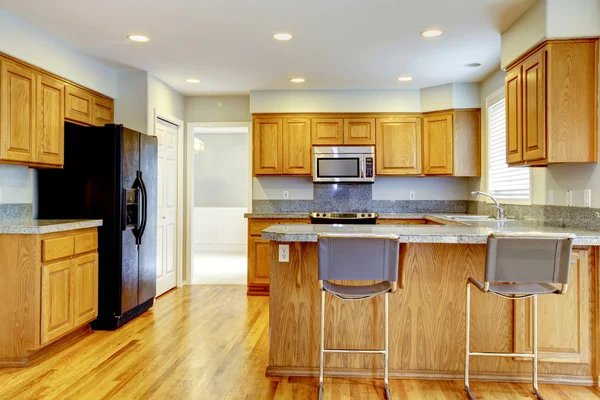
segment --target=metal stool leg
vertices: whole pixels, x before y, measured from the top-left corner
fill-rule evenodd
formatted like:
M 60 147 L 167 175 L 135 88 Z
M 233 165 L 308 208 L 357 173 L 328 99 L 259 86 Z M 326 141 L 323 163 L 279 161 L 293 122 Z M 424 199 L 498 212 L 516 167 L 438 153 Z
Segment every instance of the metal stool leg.
M 470 350 L 470 284 L 471 283 L 467 282 L 466 287 L 466 315 L 465 348 L 465 376 L 464 381 L 465 387 L 464 389 L 468 398 L 471 400 L 476 400 L 475 396 L 471 393 L 469 382 L 469 372 Z
M 391 394 L 389 388 L 389 293 L 385 293 L 384 305 L 385 321 L 385 342 L 384 365 L 384 395 L 387 400 L 392 400 Z
M 321 301 L 321 332 L 320 355 L 320 361 L 319 384 L 319 400 L 323 400 L 324 384 L 324 342 L 325 320 L 325 294 L 326 294 L 324 290 L 322 290 Z
M 535 396 L 540 400 L 545 400 L 544 396 L 539 392 L 538 383 L 538 296 L 534 295 L 532 298 L 533 304 L 533 330 L 532 334 L 533 338 L 533 378 L 532 376 L 533 383 L 533 387 Z

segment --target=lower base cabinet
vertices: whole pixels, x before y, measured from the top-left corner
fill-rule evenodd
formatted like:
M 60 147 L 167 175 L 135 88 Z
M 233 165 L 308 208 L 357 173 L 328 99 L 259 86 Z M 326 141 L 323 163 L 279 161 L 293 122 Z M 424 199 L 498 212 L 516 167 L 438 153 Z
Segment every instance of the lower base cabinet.
M 270 241 L 261 238 L 261 231 L 271 226 L 281 224 L 310 224 L 310 219 L 285 219 L 281 220 L 273 219 L 250 219 L 248 225 L 248 254 L 247 295 L 261 295 L 265 296 L 269 294 L 270 270 Z
M 0 366 L 26 366 L 29 362 L 29 357 L 39 350 L 79 329 L 84 327 L 96 318 L 98 313 L 98 237 L 96 228 L 54 233 L 42 235 L 0 235 L 0 253 L 18 255 L 2 261 L 0 271 L 0 303 L 4 305 L 0 309 L 0 343 Z

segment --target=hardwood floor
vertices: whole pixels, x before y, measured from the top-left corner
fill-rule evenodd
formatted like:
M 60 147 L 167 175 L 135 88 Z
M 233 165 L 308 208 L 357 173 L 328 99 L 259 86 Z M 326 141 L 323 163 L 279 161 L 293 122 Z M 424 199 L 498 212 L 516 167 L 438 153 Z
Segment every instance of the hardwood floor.
M 268 297 L 245 297 L 245 286 L 188 286 L 168 293 L 157 300 L 154 308 L 116 332 L 95 331 L 41 355 L 27 368 L 0 369 L 0 399 L 231 399 L 317 399 L 317 380 L 313 378 L 268 378 L 264 377 L 268 353 Z M 390 385 L 394 399 L 463 399 L 462 383 L 451 381 L 392 380 Z M 326 379 L 325 399 L 383 399 L 381 380 L 336 379 Z M 473 382 L 473 388 L 479 399 L 516 399 L 531 398 L 528 385 Z M 565 386 L 541 385 L 542 393 L 549 399 L 600 399 L 600 391 L 596 388 Z

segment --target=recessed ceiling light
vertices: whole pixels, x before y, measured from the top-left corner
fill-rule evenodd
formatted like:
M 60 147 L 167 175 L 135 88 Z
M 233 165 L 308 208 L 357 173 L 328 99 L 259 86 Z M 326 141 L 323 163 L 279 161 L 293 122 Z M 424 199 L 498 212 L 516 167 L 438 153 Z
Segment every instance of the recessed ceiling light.
M 305 79 L 302 77 L 295 77 L 288 79 L 291 81 L 289 82 L 296 83 L 301 83 L 305 82 Z
M 273 35 L 273 38 L 279 41 L 287 41 L 292 39 L 292 35 L 290 33 L 280 32 L 282 33 L 277 33 Z
M 146 36 L 142 35 L 130 35 L 129 34 L 128 39 L 135 42 L 148 42 L 149 40 L 150 39 Z
M 438 29 L 429 29 L 421 32 L 421 35 L 424 37 L 436 37 L 442 35 L 443 31 Z
M 467 63 L 469 64 L 465 64 L 464 67 L 473 68 L 479 67 L 482 65 L 479 63 Z
M 196 79 L 187 79 L 186 82 L 189 83 L 196 84 L 200 83 L 200 80 Z
M 401 76 L 397 78 L 398 81 L 405 82 L 412 81 L 413 78 L 408 76 Z

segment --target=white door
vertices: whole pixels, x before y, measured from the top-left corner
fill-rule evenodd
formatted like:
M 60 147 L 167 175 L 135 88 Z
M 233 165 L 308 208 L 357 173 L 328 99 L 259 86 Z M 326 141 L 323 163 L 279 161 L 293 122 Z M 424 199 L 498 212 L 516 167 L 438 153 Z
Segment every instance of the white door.
M 156 275 L 157 279 L 156 294 L 158 296 L 175 287 L 177 278 L 176 269 L 177 223 L 177 207 L 178 179 L 177 173 L 178 135 L 178 127 L 160 119 L 156 119 L 156 132 L 158 140 L 158 214 L 157 267 Z

